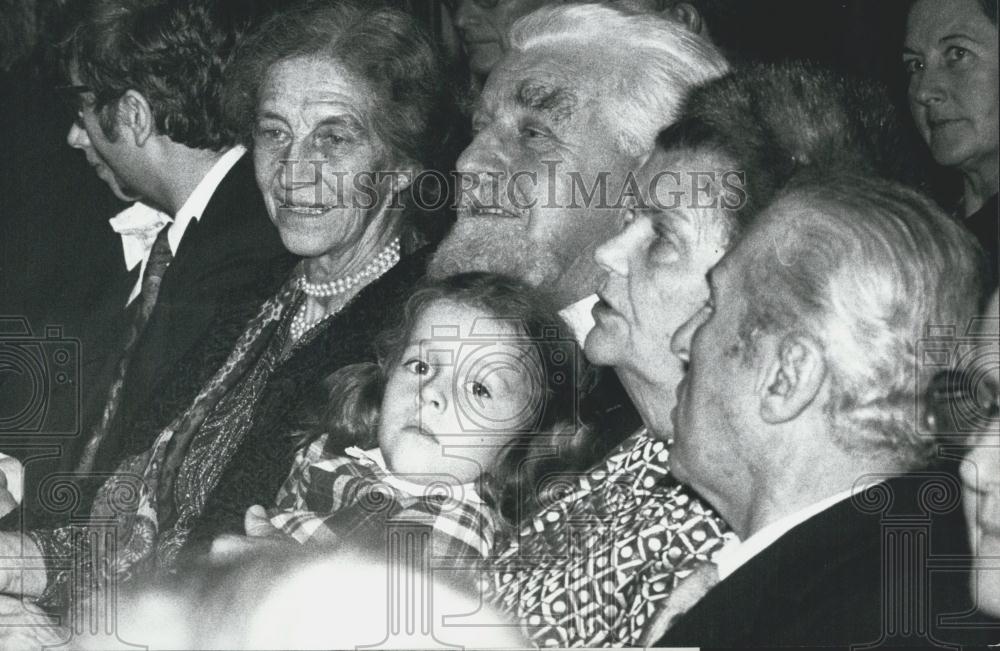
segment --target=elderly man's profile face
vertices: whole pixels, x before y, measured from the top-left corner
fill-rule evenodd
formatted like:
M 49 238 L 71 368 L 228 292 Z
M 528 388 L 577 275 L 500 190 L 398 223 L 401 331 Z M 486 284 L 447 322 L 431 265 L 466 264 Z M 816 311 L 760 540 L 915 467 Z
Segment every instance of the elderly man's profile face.
M 776 264 L 773 253 L 775 238 L 786 233 L 782 225 L 784 218 L 794 219 L 794 212 L 777 213 L 773 207 L 767 212 L 780 218 L 772 221 L 764 214 L 709 273 L 709 297 L 700 310 L 676 332 L 671 343 L 673 352 L 690 366 L 677 389 L 677 405 L 674 412 L 674 441 L 671 451 L 672 472 L 680 479 L 702 490 L 708 500 L 737 473 L 734 469 L 749 467 L 747 461 L 762 452 L 750 444 L 745 432 L 756 428 L 759 418 L 761 379 L 772 358 L 773 351 L 768 336 L 754 341 L 751 351 L 741 340 L 741 326 L 752 296 L 748 296 L 744 280 L 756 264 Z
M 596 364 L 614 366 L 617 372 L 633 373 L 669 392 L 662 396 L 664 414 L 673 406 L 674 390 L 683 373 L 683 363 L 669 352 L 669 342 L 676 329 L 700 309 L 708 295 L 706 273 L 721 257 L 727 245 L 728 231 L 723 201 L 738 200 L 726 196 L 725 177 L 731 168 L 725 157 L 710 151 L 667 151 L 657 148 L 636 175 L 640 195 L 626 210 L 626 225 L 621 232 L 597 248 L 596 259 L 606 272 L 593 313 L 596 324 L 586 339 L 586 357 Z
M 461 156 L 457 166 L 464 189 L 460 189 L 458 222 L 439 250 L 431 267 L 435 276 L 476 269 L 510 274 L 549 291 L 565 306 L 597 290 L 600 273 L 592 258 L 595 247 L 618 230 L 625 177 L 637 164 L 636 158 L 620 151 L 615 136 L 616 129 L 604 112 L 603 80 L 614 71 L 598 48 L 564 44 L 509 53 L 491 74 L 473 119 L 475 138 Z M 599 178 L 607 188 L 603 196 L 594 190 Z

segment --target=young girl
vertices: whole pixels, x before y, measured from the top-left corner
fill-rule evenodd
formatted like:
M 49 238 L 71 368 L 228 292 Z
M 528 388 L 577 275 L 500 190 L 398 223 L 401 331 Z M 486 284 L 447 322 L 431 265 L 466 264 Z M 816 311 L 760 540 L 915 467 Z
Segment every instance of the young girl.
M 328 406 L 315 432 L 308 434 L 290 475 L 267 515 L 272 525 L 302 543 L 384 540 L 388 524 L 417 523 L 429 526 L 436 555 L 485 557 L 490 553 L 498 528 L 517 523 L 537 510 L 549 473 L 583 466 L 589 431 L 576 422 L 576 388 L 583 356 L 556 313 L 526 284 L 497 274 L 466 273 L 429 284 L 409 299 L 400 328 L 389 332 L 378 363 L 344 368 L 329 379 Z

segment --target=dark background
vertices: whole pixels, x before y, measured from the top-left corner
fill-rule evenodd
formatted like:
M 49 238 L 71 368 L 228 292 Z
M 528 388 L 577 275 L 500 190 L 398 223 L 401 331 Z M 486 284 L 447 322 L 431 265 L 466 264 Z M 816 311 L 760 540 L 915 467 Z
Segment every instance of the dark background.
M 73 322 L 99 294 L 110 271 L 122 265 L 119 241 L 106 220 L 122 208 L 86 164 L 82 153 L 69 148 L 64 139 L 73 116 L 50 90 L 59 80 L 41 60 L 50 52 L 58 20 L 50 28 L 45 18 L 36 21 L 37 44 L 33 58 L 10 65 L 11 42 L 28 52 L 28 46 L 16 43 L 15 15 L 3 5 L 25 5 L 26 1 L 0 0 L 0 62 L 10 67 L 0 72 L 0 315 L 24 315 L 38 332 L 44 323 L 66 323 L 71 331 Z M 722 12 L 708 17 L 713 35 L 736 60 L 775 61 L 790 58 L 810 59 L 854 74 L 882 80 L 908 120 L 900 55 L 907 0 L 717 0 Z M 454 56 L 461 70 L 461 57 L 442 0 L 398 0 L 394 3 L 420 17 Z M 947 186 L 937 197 L 947 203 Z

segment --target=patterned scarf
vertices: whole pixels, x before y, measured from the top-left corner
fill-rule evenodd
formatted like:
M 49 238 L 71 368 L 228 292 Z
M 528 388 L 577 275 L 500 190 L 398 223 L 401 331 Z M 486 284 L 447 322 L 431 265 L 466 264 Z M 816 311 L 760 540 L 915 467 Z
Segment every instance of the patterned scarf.
M 115 523 L 118 551 L 116 561 L 107 571 L 123 580 L 148 570 L 150 566 L 169 567 L 186 540 L 193 516 L 200 511 L 225 465 L 223 459 L 215 459 L 215 470 L 200 484 L 197 495 L 186 495 L 181 504 L 175 505 L 174 480 L 190 458 L 189 448 L 208 419 L 218 420 L 216 410 L 226 404 L 228 396 L 238 394 L 249 384 L 254 384 L 258 392 L 269 374 L 256 372 L 267 352 L 274 349 L 274 336 L 295 311 L 295 307 L 302 298 L 293 276 L 274 297 L 265 302 L 236 344 L 231 354 L 186 410 L 161 432 L 150 449 L 127 459 L 120 465 L 114 477 L 108 480 L 97 493 L 91 513 L 92 521 L 109 520 Z M 243 432 L 238 432 L 227 448 L 234 449 Z M 243 413 L 244 432 L 248 420 Z M 248 383 L 248 378 L 262 380 Z M 180 510 L 187 517 L 179 517 Z

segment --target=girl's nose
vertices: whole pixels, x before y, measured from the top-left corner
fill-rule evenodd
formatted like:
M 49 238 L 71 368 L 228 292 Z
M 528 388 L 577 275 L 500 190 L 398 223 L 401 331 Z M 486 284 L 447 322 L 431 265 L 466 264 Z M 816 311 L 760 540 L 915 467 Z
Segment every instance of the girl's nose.
M 446 409 L 448 404 L 446 393 L 441 386 L 442 383 L 440 379 L 435 377 L 422 381 L 419 394 L 421 408 L 427 407 L 436 413 L 440 413 Z

